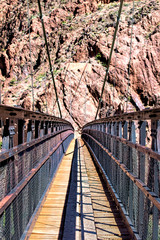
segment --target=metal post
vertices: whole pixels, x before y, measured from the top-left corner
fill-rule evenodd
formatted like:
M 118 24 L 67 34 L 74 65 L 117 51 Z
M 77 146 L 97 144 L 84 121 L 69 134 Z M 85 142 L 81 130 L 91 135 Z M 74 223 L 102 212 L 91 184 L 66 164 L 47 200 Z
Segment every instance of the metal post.
M 159 132 L 159 122 L 157 121 L 152 120 L 151 122 L 151 126 L 152 146 L 153 151 L 157 151 L 158 150 L 157 137 L 157 129 Z M 154 205 L 153 210 L 153 224 L 152 239 L 158 239 L 158 232 L 159 216 L 159 212 L 158 210 Z M 150 160 L 154 162 L 154 168 L 153 170 L 154 174 L 153 178 L 154 182 L 154 191 L 159 197 L 159 170 L 158 161 L 154 159 Z
M 129 188 L 129 180 L 125 173 L 123 171 L 123 194 L 122 192 L 123 196 L 124 206 L 127 211 L 129 211 L 128 206 Z M 122 145 L 122 156 L 123 156 L 122 160 L 124 164 L 128 167 L 128 156 L 129 158 L 128 151 L 128 146 L 127 146 L 123 144 Z M 123 138 L 127 139 L 128 137 L 128 123 L 126 120 L 123 125 Z
M 139 218 L 138 229 L 140 237 L 143 237 L 143 233 L 144 217 L 144 195 L 140 190 L 139 197 Z M 145 181 L 145 171 L 144 171 L 146 163 L 145 162 L 145 155 L 143 153 L 139 153 L 139 164 L 138 168 L 140 181 L 141 179 L 144 183 Z M 146 121 L 142 121 L 144 122 L 139 122 L 139 144 L 145 146 L 146 142 Z

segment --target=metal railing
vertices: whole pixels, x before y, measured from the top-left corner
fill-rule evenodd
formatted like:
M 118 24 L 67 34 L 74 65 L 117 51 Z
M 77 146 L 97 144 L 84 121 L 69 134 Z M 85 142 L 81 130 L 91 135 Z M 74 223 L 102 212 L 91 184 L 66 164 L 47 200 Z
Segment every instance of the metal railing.
M 50 183 L 69 144 L 73 137 L 73 128 L 70 123 L 64 120 L 56 118 L 52 116 L 23 110 L 23 109 L 12 108 L 4 106 L 0 106 L 0 110 L 2 108 L 8 112 L 0 112 L 1 119 L 2 139 L 5 139 L 5 144 L 1 145 L 6 146 L 0 154 L 0 231 L 0 239 L 5 240 L 13 239 L 16 240 L 23 238 L 26 230 L 30 223 L 32 216 L 38 208 L 39 204 L 45 193 Z M 11 139 L 12 137 L 12 143 L 17 142 L 19 138 L 24 141 L 20 145 L 10 146 Z M 20 132 L 14 131 L 14 135 L 11 135 L 9 130 L 10 124 Z M 23 124 L 17 127 L 20 119 L 27 123 L 27 128 Z M 38 125 L 36 127 L 36 121 L 40 120 Z M 37 127 L 37 132 L 35 135 L 35 130 Z M 11 117 L 10 113 L 14 113 Z
M 159 214 L 160 206 L 160 176 L 159 172 L 160 162 L 160 109 L 145 110 L 140 112 L 119 115 L 94 121 L 84 126 L 82 133 L 82 137 L 85 141 L 101 167 L 116 197 L 117 198 L 126 218 L 130 224 L 133 233 L 138 239 L 149 240 L 149 239 L 156 240 L 160 239 L 160 218 Z

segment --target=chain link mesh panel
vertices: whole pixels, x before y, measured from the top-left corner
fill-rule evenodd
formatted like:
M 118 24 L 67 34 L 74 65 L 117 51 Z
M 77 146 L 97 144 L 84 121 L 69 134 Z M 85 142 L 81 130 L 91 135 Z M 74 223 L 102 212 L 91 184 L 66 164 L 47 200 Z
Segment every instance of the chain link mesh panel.
M 50 152 L 52 148 L 54 148 L 61 139 L 65 137 L 67 133 L 63 131 L 60 135 L 56 135 L 56 137 L 52 137 L 48 139 L 42 140 L 42 142 L 40 142 L 32 146 L 27 148 L 19 153 L 16 154 L 10 158 L 0 163 L 0 178 L 1 182 L 0 187 L 0 201 L 16 186 L 20 183 L 23 178 L 30 172 L 32 168 L 34 168 L 37 164 L 39 162 Z
M 3 195 L 1 195 L 1 199 L 10 192 L 15 185 L 19 183 L 32 168 L 36 167 L 36 164 L 44 157 L 58 144 L 60 140 L 67 137 L 61 145 L 57 149 L 48 159 L 41 167 L 22 190 L 15 198 L 12 202 L 4 211 L 0 217 L 0 239 L 5 240 L 16 240 L 20 239 L 22 235 L 25 230 L 28 223 L 44 193 L 48 187 L 48 183 L 50 182 L 53 177 L 60 162 L 64 153 L 73 137 L 73 134 L 62 132 L 60 137 L 60 134 L 52 138 L 47 141 L 43 141 L 36 146 L 27 149 L 24 152 L 20 153 L 15 157 L 9 160 L 0 166 L 0 178 L 4 181 L 0 188 Z
M 156 240 L 160 239 L 159 209 L 149 200 L 144 193 L 127 174 L 130 173 L 134 174 L 135 179 L 139 179 L 148 191 L 154 193 L 152 194 L 159 197 L 159 164 L 158 160 L 151 158 L 148 153 L 144 153 L 124 143 L 117 139 L 113 136 L 104 132 L 93 129 L 84 129 L 82 135 L 85 140 L 89 145 L 102 166 L 114 189 L 118 195 L 136 231 L 139 235 L 141 239 L 146 240 Z M 118 160 L 123 165 L 123 170 L 120 166 L 114 159 L 114 158 Z M 104 150 L 104 146 L 108 150 L 106 151 Z M 108 154 L 107 151 L 113 154 L 112 155 Z

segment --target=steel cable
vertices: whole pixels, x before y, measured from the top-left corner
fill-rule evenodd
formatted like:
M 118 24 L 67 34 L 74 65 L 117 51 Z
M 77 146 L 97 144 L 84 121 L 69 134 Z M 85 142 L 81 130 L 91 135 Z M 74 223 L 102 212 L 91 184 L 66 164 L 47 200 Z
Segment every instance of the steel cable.
M 32 93 L 32 111 L 34 111 L 34 95 L 33 80 L 33 71 L 32 67 L 33 65 L 31 51 L 31 40 L 30 25 L 30 19 L 29 10 L 30 0 L 27 0 L 27 7 L 28 15 L 27 13 L 28 17 L 28 23 L 29 37 L 29 48 L 30 54 L 29 52 L 30 58 L 30 70 L 31 68 L 30 72 L 31 70 L 30 76 L 31 74 L 31 79 Z
M 43 19 L 42 11 L 41 6 L 40 0 L 38 0 L 38 4 L 40 17 L 43 31 L 43 33 L 45 41 L 46 49 L 48 57 L 49 64 L 50 68 L 50 72 L 52 77 L 53 84 L 55 92 L 57 105 L 59 110 L 60 118 L 62 118 L 62 115 L 60 105 L 58 96 L 57 91 L 57 90 L 54 77 L 53 70 L 51 62 L 50 54 L 48 45 L 46 33 L 44 24 Z
M 72 111 L 72 104 L 75 97 L 78 89 L 81 83 L 82 78 L 84 74 L 88 64 L 88 62 L 86 62 L 86 64 L 84 68 L 80 78 L 78 82 L 78 84 L 74 94 L 71 100 L 70 101 L 70 108 Z M 69 66 L 68 67 L 66 70 L 66 75 L 68 71 L 69 72 L 73 75 L 77 80 L 76 75 L 75 77 L 73 73 L 68 70 Z M 70 111 L 70 115 L 72 118 L 72 114 Z M 70 83 L 70 88 L 71 86 L 71 81 Z M 71 91 L 70 89 L 70 93 L 71 95 Z
M 130 100 L 130 95 L 129 97 L 130 91 L 129 93 L 130 89 L 130 72 L 131 64 L 132 50 L 133 36 L 133 31 L 134 17 L 134 11 L 135 7 L 134 4 L 134 0 L 133 0 L 133 4 L 132 15 L 132 20 L 131 35 L 130 50 L 129 56 L 128 71 L 128 82 L 127 97 L 126 111 L 127 113 L 128 107 L 128 103 Z
M 100 97 L 98 103 L 97 111 L 96 114 L 95 119 L 97 119 L 97 117 L 99 110 L 102 99 L 103 93 L 104 92 L 105 84 L 107 80 L 109 72 L 109 69 L 111 61 L 113 51 L 115 42 L 118 29 L 120 18 L 122 9 L 123 3 L 124 0 L 121 0 L 120 3 L 120 5 L 118 13 L 116 25 L 114 34 L 112 44 L 110 53 L 107 66 L 106 72 L 102 88 Z
M 116 74 L 117 60 L 117 55 L 118 49 L 117 51 L 118 47 L 118 33 L 117 36 L 116 42 L 115 55 L 115 74 Z M 115 96 L 115 77 L 114 75 L 113 84 L 113 100 Z

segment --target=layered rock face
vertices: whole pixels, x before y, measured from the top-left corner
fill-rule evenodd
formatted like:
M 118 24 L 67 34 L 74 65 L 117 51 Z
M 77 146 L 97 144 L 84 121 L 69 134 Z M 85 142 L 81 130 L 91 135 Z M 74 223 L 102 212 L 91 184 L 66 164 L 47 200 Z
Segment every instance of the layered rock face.
M 94 119 L 105 75 L 116 23 L 119 6 L 118 2 L 104 3 L 93 0 L 84 1 L 80 0 L 73 2 L 55 2 L 50 0 L 42 1 L 43 18 L 45 25 L 50 52 L 57 89 L 63 116 L 77 126 L 80 127 L 85 123 Z M 105 87 L 99 115 L 101 117 L 111 114 L 126 111 L 140 110 L 146 107 L 159 106 L 160 96 L 160 10 L 159 1 L 136 1 L 133 8 L 132 2 L 125 2 L 122 11 L 121 19 L 112 57 L 109 74 Z M 0 78 L 2 86 L 2 100 L 3 104 L 12 105 L 20 105 L 25 108 L 32 109 L 32 96 L 31 69 L 33 69 L 34 104 L 36 110 L 50 113 L 58 116 L 58 112 L 53 85 L 50 73 L 41 23 L 39 18 L 37 2 L 31 1 L 28 12 L 26 1 L 11 1 L 2 1 L 2 10 L 0 14 Z M 29 28 L 30 30 L 31 50 L 29 46 Z

